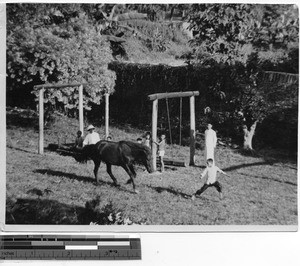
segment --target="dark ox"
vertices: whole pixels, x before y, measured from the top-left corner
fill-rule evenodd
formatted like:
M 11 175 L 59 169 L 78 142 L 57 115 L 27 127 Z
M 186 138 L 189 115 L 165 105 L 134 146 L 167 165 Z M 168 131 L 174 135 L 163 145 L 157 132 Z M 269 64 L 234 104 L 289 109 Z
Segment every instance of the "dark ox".
M 131 178 L 126 183 L 132 183 L 135 194 L 139 192 L 135 188 L 134 178 L 136 177 L 136 173 L 134 168 L 134 164 L 137 163 L 144 165 L 149 173 L 153 172 L 152 171 L 151 154 L 151 150 L 145 145 L 129 141 L 112 142 L 110 141 L 102 140 L 97 143 L 92 145 L 88 145 L 82 148 L 81 153 L 75 156 L 75 159 L 80 162 L 86 161 L 90 159 L 94 161 L 94 174 L 97 181 L 98 181 L 97 173 L 101 163 L 101 161 L 106 163 L 107 168 L 107 172 L 112 179 L 115 185 L 118 185 L 117 181 L 111 170 L 111 166 L 115 165 L 123 167 L 124 169 Z

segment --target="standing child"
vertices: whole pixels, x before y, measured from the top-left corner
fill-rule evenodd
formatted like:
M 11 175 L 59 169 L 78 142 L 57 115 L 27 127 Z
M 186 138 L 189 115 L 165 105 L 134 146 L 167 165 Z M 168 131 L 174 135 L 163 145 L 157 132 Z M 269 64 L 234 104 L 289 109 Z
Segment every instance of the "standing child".
M 207 124 L 207 129 L 205 132 L 205 160 L 207 160 L 210 158 L 214 160 L 215 162 L 214 155 L 214 151 L 216 147 L 217 143 L 217 137 L 216 133 L 212 128 L 212 124 Z
M 77 149 L 81 149 L 83 146 L 83 142 L 84 140 L 82 136 L 82 132 L 80 131 L 81 130 L 77 131 L 77 138 L 76 136 L 74 147 Z
M 158 147 L 158 154 L 161 168 L 161 172 L 164 172 L 164 165 L 163 158 L 165 154 L 165 146 L 166 142 L 165 141 L 165 136 L 163 133 L 160 138 L 160 142 L 158 143 L 154 141 L 153 141 Z
M 150 132 L 146 132 L 144 143 L 144 145 L 150 148 L 151 150 L 151 136 Z
M 221 184 L 217 181 L 217 172 L 219 172 L 225 175 L 227 175 L 226 173 L 221 170 L 221 169 L 214 165 L 214 163 L 213 159 L 209 158 L 207 161 L 207 166 L 203 173 L 201 175 L 201 179 L 206 176 L 207 176 L 207 178 L 205 183 L 200 189 L 196 191 L 196 193 L 192 195 L 192 200 L 196 200 L 195 199 L 196 196 L 200 196 L 207 188 L 212 186 L 216 188 L 219 193 L 220 199 L 224 198 L 223 197 Z

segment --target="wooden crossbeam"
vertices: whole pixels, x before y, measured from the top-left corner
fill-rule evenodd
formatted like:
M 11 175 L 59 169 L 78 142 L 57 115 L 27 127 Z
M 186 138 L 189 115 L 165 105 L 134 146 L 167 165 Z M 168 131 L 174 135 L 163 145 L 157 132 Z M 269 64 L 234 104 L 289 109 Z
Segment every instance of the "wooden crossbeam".
M 188 97 L 195 96 L 199 96 L 199 91 L 189 91 L 187 92 L 182 92 L 164 93 L 160 93 L 148 95 L 148 99 L 152 101 L 158 99 L 173 98 Z
M 84 86 L 88 84 L 86 83 L 71 83 L 69 84 L 44 84 L 36 85 L 33 87 L 38 89 L 45 88 L 43 89 L 51 88 L 57 88 L 74 87 L 78 87 L 82 85 Z

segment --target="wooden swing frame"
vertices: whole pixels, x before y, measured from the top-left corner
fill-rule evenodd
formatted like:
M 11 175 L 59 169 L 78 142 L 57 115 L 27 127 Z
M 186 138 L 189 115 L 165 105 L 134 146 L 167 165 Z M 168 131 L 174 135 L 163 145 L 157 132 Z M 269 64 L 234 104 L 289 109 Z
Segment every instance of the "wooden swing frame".
M 190 166 L 195 165 L 195 135 L 196 137 L 195 128 L 195 96 L 199 96 L 199 92 L 197 91 L 188 91 L 186 92 L 163 93 L 161 93 L 148 95 L 148 100 L 153 101 L 152 106 L 152 141 L 153 139 L 152 146 L 152 166 L 154 171 L 156 171 L 156 157 L 157 147 L 155 143 L 153 143 L 157 141 L 157 130 L 158 110 L 158 100 L 163 99 L 174 98 L 178 98 L 189 97 L 190 99 L 190 160 L 189 164 Z
M 79 99 L 79 103 L 78 107 L 79 111 L 79 130 L 84 133 L 84 127 L 83 104 L 83 86 L 88 84 L 86 83 L 72 83 L 68 84 L 43 84 L 34 86 L 34 88 L 39 89 L 39 138 L 38 153 L 43 155 L 44 151 L 44 93 L 45 89 L 55 88 L 57 89 L 69 87 L 78 87 Z M 105 93 L 105 132 L 106 138 L 108 137 L 109 133 L 109 93 Z

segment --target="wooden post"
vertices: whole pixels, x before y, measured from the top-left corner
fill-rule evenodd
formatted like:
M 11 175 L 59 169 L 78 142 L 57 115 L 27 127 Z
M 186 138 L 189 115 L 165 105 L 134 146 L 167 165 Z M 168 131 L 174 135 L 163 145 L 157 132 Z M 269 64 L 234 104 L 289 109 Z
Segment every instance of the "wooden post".
M 78 106 L 79 110 L 79 128 L 83 135 L 84 133 L 84 126 L 83 109 L 83 85 L 79 85 L 79 108 Z
M 106 93 L 105 96 L 105 137 L 107 138 L 109 135 L 109 93 Z
M 39 91 L 39 147 L 38 152 L 39 154 L 43 154 L 44 150 L 43 144 L 44 140 L 44 105 L 44 88 L 41 88 Z
M 195 165 L 195 135 L 196 137 L 195 130 L 195 98 L 196 97 L 192 96 L 190 98 L 190 161 L 189 165 Z
M 157 99 L 153 101 L 152 114 L 152 140 L 155 141 L 157 141 L 157 127 L 158 109 L 158 99 Z M 156 171 L 156 156 L 157 146 L 153 141 L 152 143 L 152 161 L 153 171 Z

